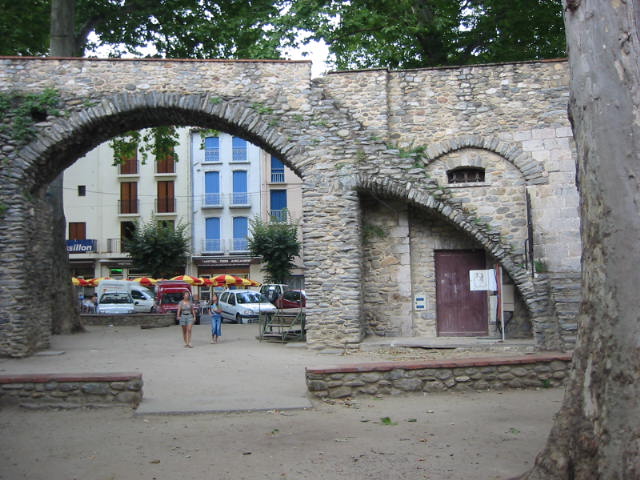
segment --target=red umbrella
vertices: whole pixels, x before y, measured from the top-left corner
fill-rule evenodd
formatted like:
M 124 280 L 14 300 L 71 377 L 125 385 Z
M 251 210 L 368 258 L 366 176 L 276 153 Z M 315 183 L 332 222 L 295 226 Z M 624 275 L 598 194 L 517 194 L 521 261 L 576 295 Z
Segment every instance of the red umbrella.
M 172 280 L 176 280 L 183 281 L 192 285 L 196 284 L 197 280 L 197 279 L 188 275 L 180 275 L 182 276 L 177 276 L 170 279 Z
M 141 284 L 140 285 L 147 287 L 150 287 L 154 285 L 159 281 L 157 280 L 152 278 L 146 277 L 139 277 L 141 278 L 136 278 L 132 280 Z

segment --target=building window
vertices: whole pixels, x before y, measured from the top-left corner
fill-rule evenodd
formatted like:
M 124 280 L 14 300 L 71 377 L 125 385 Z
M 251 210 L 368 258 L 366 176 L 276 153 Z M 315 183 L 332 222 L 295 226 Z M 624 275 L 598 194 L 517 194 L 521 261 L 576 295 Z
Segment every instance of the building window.
M 135 149 L 132 154 L 127 156 L 121 155 L 119 161 L 120 159 L 119 171 L 121 175 L 130 175 L 138 173 L 137 145 L 136 145 Z
M 233 251 L 248 251 L 248 217 L 233 217 Z
M 69 240 L 86 240 L 86 222 L 69 222 L 68 227 L 69 228 L 68 237 Z
M 270 190 L 270 209 L 269 214 L 271 218 L 277 221 L 281 222 L 285 222 L 287 219 L 287 194 L 286 190 L 281 189 L 277 190 Z
M 175 173 L 175 162 L 173 154 L 168 154 L 164 156 L 156 158 L 156 173 L 161 174 L 171 174 Z
M 126 252 L 126 242 L 132 240 L 135 234 L 136 229 L 136 225 L 134 222 L 125 222 L 121 222 L 120 227 L 120 245 L 110 245 L 110 251 L 115 253 Z
M 120 214 L 138 214 L 137 184 L 137 182 L 122 182 L 120 185 L 120 199 L 119 203 L 120 207 Z
M 172 220 L 158 220 L 157 224 L 160 228 L 164 228 L 172 230 L 175 230 L 175 222 Z
M 247 141 L 241 138 L 237 137 L 232 137 L 232 162 L 247 162 Z
M 84 185 L 78 185 L 77 188 L 78 196 L 86 196 L 86 186 Z
M 271 183 L 285 183 L 285 172 L 284 165 L 281 160 L 274 156 L 271 156 Z
M 208 172 L 205 172 L 205 195 L 204 202 L 206 206 L 217 206 L 221 205 L 220 184 L 220 175 L 218 171 L 212 171 Z
M 219 137 L 208 137 L 204 139 L 205 163 L 215 163 L 220 161 Z
M 232 205 L 248 205 L 249 203 L 247 189 L 247 171 L 233 171 L 233 184 Z
M 205 219 L 205 239 L 204 252 L 221 252 L 220 227 L 220 218 L 213 217 Z
M 157 197 L 156 201 L 157 205 L 157 213 L 174 213 L 176 205 L 174 191 L 174 181 L 157 181 Z
M 484 168 L 472 167 L 460 167 L 448 171 L 447 173 L 448 183 L 481 183 L 485 181 L 485 172 Z

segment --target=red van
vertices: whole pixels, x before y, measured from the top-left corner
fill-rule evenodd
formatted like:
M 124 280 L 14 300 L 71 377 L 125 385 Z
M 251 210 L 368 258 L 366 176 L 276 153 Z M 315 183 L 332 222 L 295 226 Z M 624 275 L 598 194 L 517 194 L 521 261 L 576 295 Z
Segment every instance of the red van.
M 171 313 L 176 314 L 178 308 L 178 304 L 183 298 L 184 293 L 187 292 L 191 295 L 191 285 L 183 281 L 175 280 L 168 280 L 164 281 L 160 281 L 156 286 L 156 301 L 157 299 L 156 311 L 160 313 Z

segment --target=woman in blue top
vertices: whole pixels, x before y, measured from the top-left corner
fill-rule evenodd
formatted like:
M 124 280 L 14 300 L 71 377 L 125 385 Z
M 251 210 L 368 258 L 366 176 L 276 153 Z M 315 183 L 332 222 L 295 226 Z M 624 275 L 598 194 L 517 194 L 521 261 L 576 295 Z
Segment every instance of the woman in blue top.
M 219 301 L 216 293 L 213 293 L 212 295 L 210 307 L 211 319 L 211 330 L 212 336 L 211 343 L 218 343 L 219 338 L 221 335 L 221 326 L 222 318 L 221 313 L 222 311 L 219 305 Z

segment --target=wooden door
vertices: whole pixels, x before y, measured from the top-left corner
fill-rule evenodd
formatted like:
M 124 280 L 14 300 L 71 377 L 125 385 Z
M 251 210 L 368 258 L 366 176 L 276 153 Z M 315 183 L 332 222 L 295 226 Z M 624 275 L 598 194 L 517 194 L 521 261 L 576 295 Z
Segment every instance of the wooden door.
M 487 302 L 487 291 L 470 291 L 469 270 L 485 270 L 485 257 L 484 252 L 480 251 L 455 250 L 455 251 L 435 251 L 437 331 L 439 336 L 480 336 L 488 334 Z

